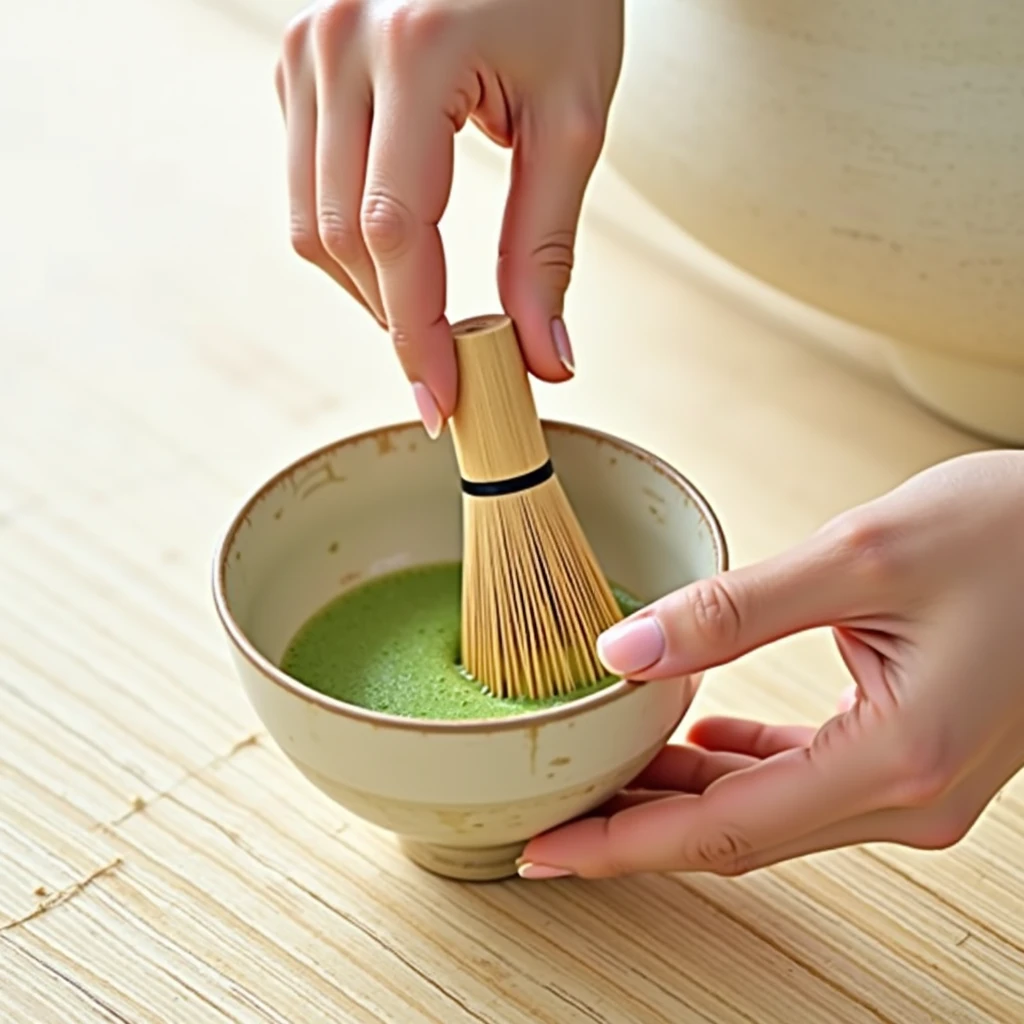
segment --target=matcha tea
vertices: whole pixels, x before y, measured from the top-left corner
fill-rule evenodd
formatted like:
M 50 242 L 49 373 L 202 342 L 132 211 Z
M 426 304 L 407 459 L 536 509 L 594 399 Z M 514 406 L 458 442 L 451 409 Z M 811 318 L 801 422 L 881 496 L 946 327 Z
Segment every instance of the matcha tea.
M 618 680 L 614 675 L 565 696 L 536 700 L 498 698 L 462 672 L 458 663 L 461 609 L 461 564 L 453 562 L 401 571 L 372 580 L 336 598 L 313 616 L 296 634 L 282 660 L 281 669 L 309 687 L 341 701 L 375 711 L 416 718 L 461 719 L 505 717 L 560 704 L 594 692 Z M 616 587 L 612 589 L 624 613 L 629 615 L 642 604 Z

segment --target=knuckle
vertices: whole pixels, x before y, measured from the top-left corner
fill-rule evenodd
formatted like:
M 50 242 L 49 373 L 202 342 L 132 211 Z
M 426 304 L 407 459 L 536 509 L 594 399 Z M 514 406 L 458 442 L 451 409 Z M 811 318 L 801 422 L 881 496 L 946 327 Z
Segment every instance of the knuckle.
M 602 834 L 599 838 L 599 846 L 604 852 L 603 874 L 613 877 L 629 874 L 632 866 L 628 854 L 630 839 L 629 830 L 621 815 L 612 815 L 602 820 L 601 828 Z
M 727 648 L 733 646 L 740 634 L 741 624 L 738 607 L 727 586 L 722 579 L 713 577 L 696 581 L 685 593 L 687 608 L 699 637 L 706 643 L 715 648 Z
M 396 259 L 406 251 L 414 232 L 414 219 L 408 208 L 394 196 L 381 192 L 370 192 L 364 199 L 360 214 L 360 225 L 368 247 L 379 259 Z
M 723 823 L 714 826 L 702 835 L 695 837 L 690 843 L 685 862 L 698 870 L 708 871 L 727 877 L 734 877 L 744 873 L 749 869 L 753 847 L 740 830 L 733 825 Z
M 438 39 L 446 33 L 454 15 L 448 5 L 412 0 L 404 0 L 404 2 L 392 3 L 387 11 L 380 16 L 376 26 L 378 34 L 390 53 L 404 55 L 425 50 L 436 46 Z
M 568 289 L 574 265 L 574 247 L 575 237 L 573 231 L 553 232 L 531 250 L 530 256 L 533 264 L 543 270 L 548 278 L 553 278 L 552 283 L 563 290 Z
M 882 586 L 894 579 L 898 571 L 896 562 L 895 531 L 887 521 L 871 511 L 856 510 L 842 517 L 834 526 L 835 540 L 840 562 L 866 583 Z
M 357 31 L 362 17 L 363 7 L 363 0 L 325 0 L 319 7 L 315 16 L 315 32 L 319 40 L 334 45 L 349 40 Z
M 391 323 L 388 326 L 391 340 L 393 347 L 400 364 L 408 375 L 414 375 L 417 365 L 417 347 L 414 337 L 402 326 Z
M 314 264 L 319 264 L 322 258 L 323 250 L 318 233 L 308 224 L 304 221 L 297 221 L 292 224 L 290 231 L 290 239 L 293 250 L 302 258 Z
M 358 228 L 353 222 L 336 211 L 330 210 L 321 210 L 318 219 L 319 238 L 325 251 L 339 264 L 346 265 L 355 262 L 362 247 L 362 241 Z
M 309 37 L 311 12 L 307 10 L 301 12 L 290 19 L 285 28 L 283 34 L 282 52 L 285 60 L 291 63 L 297 63 L 303 58 Z
M 607 124 L 605 116 L 596 108 L 583 104 L 578 104 L 571 107 L 563 117 L 561 129 L 563 143 L 570 154 L 581 162 L 588 165 L 596 163 L 605 144 Z
M 860 710 L 855 706 L 849 712 L 836 715 L 824 723 L 816 732 L 810 746 L 807 756 L 814 759 L 822 758 L 831 759 L 838 749 L 849 749 L 861 727 L 859 718 Z

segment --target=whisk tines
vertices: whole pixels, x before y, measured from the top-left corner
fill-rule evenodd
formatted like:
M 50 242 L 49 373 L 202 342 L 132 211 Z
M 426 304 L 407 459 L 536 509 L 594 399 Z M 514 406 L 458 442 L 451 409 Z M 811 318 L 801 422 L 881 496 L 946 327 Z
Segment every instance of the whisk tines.
M 512 321 L 506 316 L 484 316 L 462 321 L 454 326 L 459 378 L 459 400 L 450 423 L 462 479 L 463 499 L 462 657 L 464 669 L 498 696 L 547 698 L 593 684 L 607 674 L 596 655 L 597 636 L 623 616 L 553 466 Z

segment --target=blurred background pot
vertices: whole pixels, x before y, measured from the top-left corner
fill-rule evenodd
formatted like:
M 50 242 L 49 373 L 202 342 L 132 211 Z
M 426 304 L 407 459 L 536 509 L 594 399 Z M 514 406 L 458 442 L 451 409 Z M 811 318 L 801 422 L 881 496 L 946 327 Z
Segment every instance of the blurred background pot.
M 904 387 L 923 403 L 969 429 L 1009 443 L 1024 444 L 1024 3 L 1006 0 L 634 0 L 627 2 L 627 53 L 606 152 L 609 164 L 646 200 L 695 240 L 735 266 L 812 307 L 884 336 L 888 365 Z

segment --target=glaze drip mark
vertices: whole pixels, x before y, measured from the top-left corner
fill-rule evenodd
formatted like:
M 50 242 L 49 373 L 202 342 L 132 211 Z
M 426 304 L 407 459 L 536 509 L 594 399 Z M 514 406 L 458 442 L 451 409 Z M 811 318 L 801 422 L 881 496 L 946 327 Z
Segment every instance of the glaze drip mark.
M 526 734 L 529 747 L 529 770 L 531 775 L 536 774 L 539 737 L 539 726 L 533 726 L 528 729 Z
M 903 251 L 903 246 L 899 243 L 872 232 L 839 226 L 835 226 L 831 229 L 833 234 L 837 236 L 871 244 L 887 246 L 893 253 L 899 253 Z
M 292 477 L 292 491 L 297 494 L 301 500 L 305 500 L 318 490 L 328 485 L 344 483 L 346 478 L 336 473 L 332 464 L 328 462 L 317 467 L 301 477 Z

